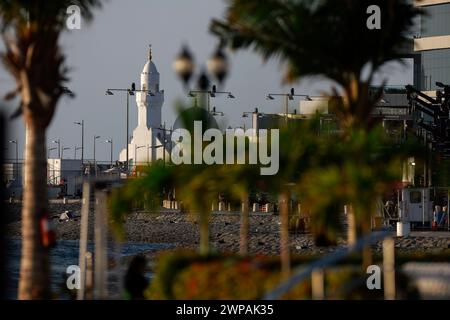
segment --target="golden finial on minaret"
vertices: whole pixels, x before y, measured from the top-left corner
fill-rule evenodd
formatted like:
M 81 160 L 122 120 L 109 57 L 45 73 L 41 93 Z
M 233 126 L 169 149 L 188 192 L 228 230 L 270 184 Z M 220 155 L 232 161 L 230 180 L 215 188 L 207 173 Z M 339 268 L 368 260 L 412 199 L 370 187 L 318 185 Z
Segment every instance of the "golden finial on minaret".
M 148 58 L 151 62 L 152 58 L 152 46 L 153 45 L 149 44 L 149 51 Z

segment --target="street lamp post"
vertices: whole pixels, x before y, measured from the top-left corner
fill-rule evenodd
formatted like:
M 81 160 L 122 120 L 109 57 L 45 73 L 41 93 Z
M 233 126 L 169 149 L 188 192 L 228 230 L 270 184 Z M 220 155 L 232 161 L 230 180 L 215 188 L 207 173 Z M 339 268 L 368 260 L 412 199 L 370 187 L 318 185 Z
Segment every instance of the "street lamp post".
M 216 110 L 216 106 L 215 108 L 214 106 L 211 112 L 211 115 L 216 116 L 224 116 L 224 112 Z
M 81 126 L 81 164 L 83 167 L 84 157 L 84 120 L 80 121 L 82 122 L 74 122 L 74 124 Z M 76 149 L 75 147 L 75 155 L 76 153 L 77 147 Z M 76 159 L 76 156 L 75 157 Z
M 147 164 L 149 164 L 149 150 L 152 149 L 157 149 L 165 146 L 162 144 L 160 145 L 155 146 L 147 145 Z M 165 166 L 165 150 L 163 150 L 163 162 Z
M 134 159 L 134 163 L 135 169 L 136 171 L 137 165 L 137 151 L 138 149 L 146 147 L 147 146 L 141 145 L 143 146 L 139 146 L 135 145 Z
M 289 100 L 294 100 L 294 97 L 305 97 L 307 101 L 312 99 L 308 96 L 310 95 L 299 94 L 295 94 L 294 88 L 291 88 L 290 92 L 288 93 L 269 93 L 266 97 L 267 100 L 275 100 L 274 96 L 283 96 L 285 99 L 285 120 L 286 124 L 288 123 L 289 105 Z
M 227 91 L 217 91 L 215 86 L 214 84 L 210 90 L 208 89 L 209 85 L 209 81 L 203 84 L 199 83 L 199 90 L 190 90 L 188 94 L 189 97 L 192 97 L 197 98 L 197 94 L 206 94 L 207 96 L 207 110 L 208 114 L 218 115 L 216 114 L 215 106 L 213 109 L 213 112 L 211 112 L 210 107 L 210 100 L 211 98 L 215 98 L 217 94 L 227 94 L 227 98 L 232 99 L 236 98 L 235 97 L 231 92 Z M 222 114 L 223 116 L 223 112 L 221 112 Z
M 52 143 L 54 143 L 58 145 L 58 159 L 62 158 L 61 157 L 60 143 L 60 139 L 56 139 L 58 140 L 53 140 Z
M 9 143 L 15 144 L 15 177 L 16 181 L 18 181 L 19 177 L 18 159 L 18 140 L 10 140 Z
M 259 127 L 258 118 L 261 118 L 265 116 L 265 114 L 261 112 L 259 112 L 259 110 L 257 107 L 253 110 L 255 111 L 247 112 L 243 112 L 242 117 L 243 118 L 249 118 L 247 117 L 251 116 L 252 123 L 252 127 L 255 131 L 256 135 L 259 136 Z M 243 127 L 244 133 L 245 131 L 245 122 Z
M 61 152 L 61 158 L 62 160 L 64 156 L 64 152 L 65 150 L 69 150 L 72 148 L 68 147 L 62 147 Z
M 47 154 L 47 158 L 50 158 L 50 151 L 56 150 L 58 148 L 54 147 L 51 147 L 53 148 L 48 148 Z
M 135 91 L 136 92 L 146 92 L 149 96 L 154 96 L 154 92 L 153 94 L 150 90 L 140 90 L 135 88 L 135 83 L 132 83 L 131 88 L 131 89 L 124 88 L 114 89 L 110 89 L 112 88 L 107 89 L 105 95 L 114 95 L 114 92 L 126 92 L 126 172 L 128 176 L 129 168 L 129 96 L 134 96 Z
M 163 158 L 164 164 L 165 166 L 165 162 L 166 158 L 165 155 L 167 148 L 167 144 L 170 140 L 171 139 L 167 139 L 167 133 L 169 133 L 169 137 L 171 137 L 173 130 L 171 129 L 167 129 L 165 123 L 161 126 L 159 128 L 155 128 L 155 129 L 164 131 L 163 132 L 163 138 L 162 147 L 164 148 L 163 151 Z
M 74 146 L 74 159 L 77 159 L 77 152 L 78 150 L 82 150 L 82 147 Z
M 186 45 L 184 46 L 181 52 L 175 60 L 172 67 L 182 80 L 186 89 L 195 69 L 195 66 L 193 58 Z M 215 52 L 207 62 L 207 65 L 209 73 L 215 76 L 221 86 L 228 73 L 228 64 L 227 59 L 222 50 L 222 46 L 219 46 Z M 227 98 L 235 98 L 231 92 L 223 91 L 217 91 L 216 87 L 214 84 L 210 90 L 210 81 L 204 70 L 199 74 L 198 85 L 199 90 L 191 90 L 187 93 L 189 97 L 197 98 L 197 94 L 207 94 L 207 108 L 208 116 L 210 113 L 210 98 L 216 96 L 216 94 L 227 94 Z
M 113 140 L 112 138 L 110 139 L 105 140 L 105 142 L 110 144 L 110 165 L 112 169 L 113 161 Z
M 94 164 L 95 172 L 95 176 L 97 176 L 97 172 L 96 157 L 96 140 L 100 138 L 100 136 L 94 135 L 94 141 L 93 150 Z

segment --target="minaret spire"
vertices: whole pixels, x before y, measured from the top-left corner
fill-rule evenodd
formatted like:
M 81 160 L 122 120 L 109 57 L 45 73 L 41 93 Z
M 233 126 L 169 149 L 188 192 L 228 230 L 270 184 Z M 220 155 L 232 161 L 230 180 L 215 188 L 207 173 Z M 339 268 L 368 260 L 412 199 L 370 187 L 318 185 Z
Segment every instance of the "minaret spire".
M 152 59 L 152 46 L 153 45 L 149 44 L 149 49 L 148 58 L 150 62 Z

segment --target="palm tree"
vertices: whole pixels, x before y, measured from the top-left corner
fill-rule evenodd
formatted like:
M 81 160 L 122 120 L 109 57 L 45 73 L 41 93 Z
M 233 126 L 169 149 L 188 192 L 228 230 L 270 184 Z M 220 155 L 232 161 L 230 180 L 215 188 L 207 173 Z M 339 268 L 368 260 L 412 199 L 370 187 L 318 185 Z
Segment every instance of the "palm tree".
M 78 5 L 84 18 L 88 19 L 92 18 L 92 9 L 100 5 L 100 1 L 94 0 L 81 0 L 75 1 L 65 0 L 54 2 L 39 0 L 30 1 L 26 0 L 5 0 L 0 2 L 0 20 L 6 51 L 1 55 L 4 65 L 16 82 L 17 87 L 6 96 L 9 100 L 20 94 L 21 99 L 19 108 L 14 112 L 14 116 L 23 115 L 26 128 L 24 186 L 22 217 L 22 251 L 18 299 L 35 299 L 49 297 L 49 265 L 48 250 L 41 241 L 40 221 L 46 214 L 46 152 L 45 141 L 46 129 L 52 120 L 58 101 L 67 90 L 62 86 L 67 80 L 68 69 L 65 65 L 65 58 L 61 51 L 59 41 L 60 36 L 65 27 L 67 16 L 67 8 L 71 5 Z
M 382 92 L 382 88 L 371 94 L 369 89 L 375 74 L 388 61 L 398 61 L 410 38 L 408 34 L 413 25 L 414 19 L 421 12 L 406 0 L 386 0 L 380 4 L 382 25 L 380 30 L 369 30 L 366 26 L 368 15 L 365 10 L 373 3 L 369 0 L 325 1 L 268 0 L 263 2 L 256 0 L 230 0 L 224 20 L 213 20 L 210 30 L 233 49 L 250 49 L 262 56 L 265 60 L 276 56 L 285 65 L 284 81 L 294 81 L 305 76 L 319 76 L 327 78 L 335 84 L 330 93 L 330 110 L 336 115 L 341 129 L 341 143 L 345 144 L 351 140 L 352 132 L 359 129 L 370 130 L 373 126 L 370 115 Z M 352 213 L 359 217 L 370 215 L 369 210 L 363 210 L 365 214 L 357 213 L 352 199 Z
M 221 183 L 218 179 L 217 172 L 218 165 L 194 164 L 166 165 L 159 163 L 153 163 L 145 173 L 144 177 L 128 182 L 123 190 L 114 194 L 112 198 L 112 210 L 113 216 L 119 231 L 123 234 L 121 227 L 122 216 L 130 212 L 132 203 L 138 199 L 147 199 L 147 205 L 156 209 L 161 200 L 160 194 L 163 189 L 169 187 L 176 189 L 176 196 L 190 211 L 195 213 L 198 222 L 200 238 L 199 241 L 199 253 L 207 256 L 210 252 L 210 237 L 209 222 L 211 210 L 211 204 L 216 200 L 218 195 L 224 190 Z M 178 105 L 180 121 L 185 129 L 193 133 L 194 127 L 194 121 L 201 121 L 203 130 L 206 130 L 211 122 L 206 111 L 200 107 L 185 108 L 181 105 Z M 193 149 L 190 153 L 193 162 Z
M 174 167 L 176 174 L 177 197 L 191 210 L 197 214 L 198 219 L 200 239 L 199 240 L 199 253 L 202 255 L 208 255 L 210 252 L 210 231 L 209 226 L 211 209 L 211 205 L 216 199 L 221 190 L 218 188 L 216 172 L 217 170 L 215 165 L 183 165 Z
M 337 85 L 332 91 L 336 99 L 341 91 L 345 99 L 337 99 L 338 103 L 336 113 L 344 127 L 359 126 L 369 126 L 370 119 L 369 115 L 379 95 L 369 96 L 369 88 L 376 72 L 388 61 L 398 60 L 402 52 L 410 40 L 407 33 L 413 25 L 413 20 L 420 12 L 407 0 L 386 0 L 380 4 L 382 25 L 380 30 L 369 30 L 366 26 L 368 15 L 365 10 L 373 3 L 369 0 L 325 1 L 268 0 L 263 3 L 257 0 L 231 0 L 227 9 L 225 21 L 213 20 L 210 30 L 234 49 L 251 49 L 266 59 L 277 56 L 287 66 L 283 77 L 287 81 L 293 81 L 305 76 L 322 76 L 331 80 Z
M 315 154 L 314 150 L 315 148 L 316 136 L 313 129 L 316 123 L 314 120 L 310 122 L 293 123 L 281 128 L 280 133 L 279 156 L 279 170 L 276 175 L 264 177 L 266 181 L 266 185 L 272 194 L 278 195 L 280 223 L 280 256 L 282 277 L 285 278 L 289 277 L 291 268 L 290 264 L 290 244 L 289 225 L 290 217 L 292 213 L 290 204 L 292 191 L 295 191 L 295 187 L 298 181 L 311 168 L 311 156 Z M 291 139 L 296 135 L 300 135 L 303 139 Z
M 240 255 L 247 255 L 249 243 L 248 237 L 249 231 L 249 194 L 250 190 L 254 189 L 259 179 L 260 181 L 259 167 L 255 165 L 221 165 L 217 167 L 215 179 L 219 191 L 229 194 L 231 198 L 239 201 L 241 205 L 240 212 L 241 210 L 240 225 Z

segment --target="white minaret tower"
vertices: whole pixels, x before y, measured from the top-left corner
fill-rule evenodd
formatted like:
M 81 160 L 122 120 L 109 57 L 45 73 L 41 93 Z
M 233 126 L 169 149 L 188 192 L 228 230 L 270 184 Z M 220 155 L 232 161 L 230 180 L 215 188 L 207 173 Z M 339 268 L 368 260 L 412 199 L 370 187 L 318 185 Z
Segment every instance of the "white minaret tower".
M 164 100 L 164 90 L 160 90 L 159 84 L 160 80 L 160 75 L 155 65 L 152 60 L 152 53 L 150 45 L 148 59 L 141 73 L 141 81 L 139 89 L 146 92 L 136 92 L 136 100 L 138 111 L 138 125 L 133 131 L 133 137 L 129 146 L 130 169 L 132 170 L 133 166 L 140 165 L 160 159 L 168 159 L 169 157 L 166 146 L 162 147 L 165 136 L 162 127 L 162 107 Z M 122 150 L 119 157 L 122 162 L 126 159 L 126 150 Z
M 141 75 L 141 83 L 140 90 L 150 90 L 151 95 L 144 92 L 137 92 L 136 97 L 136 101 L 138 108 L 138 126 L 145 126 L 148 128 L 159 128 L 161 125 L 162 116 L 161 115 L 162 107 L 164 100 L 164 91 L 159 89 L 160 75 L 156 68 L 155 64 L 152 61 L 152 56 L 151 45 L 149 51 L 148 60 L 143 69 Z

